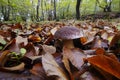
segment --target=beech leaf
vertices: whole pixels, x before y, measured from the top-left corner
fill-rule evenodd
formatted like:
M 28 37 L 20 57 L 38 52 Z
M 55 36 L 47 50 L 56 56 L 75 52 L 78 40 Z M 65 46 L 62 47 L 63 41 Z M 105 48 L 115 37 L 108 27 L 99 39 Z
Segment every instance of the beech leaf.
M 94 56 L 92 57 L 87 59 L 89 63 L 95 66 L 108 73 L 118 78 L 119 80 L 120 78 L 120 71 L 119 66 L 120 68 L 120 63 L 114 59 L 111 58 L 104 55 L 96 55 L 98 56 Z
M 42 56 L 42 64 L 45 71 L 46 72 L 47 76 L 51 76 L 55 75 L 59 77 L 58 78 L 57 80 L 69 80 L 66 75 L 65 71 L 58 65 L 51 54 L 47 53 L 43 55 Z
M 83 51 L 77 48 L 71 49 L 64 47 L 63 50 L 63 56 L 67 56 L 65 57 L 68 58 L 69 61 L 78 69 L 82 68 L 81 67 L 84 63 L 83 59 L 87 57 L 86 56 Z

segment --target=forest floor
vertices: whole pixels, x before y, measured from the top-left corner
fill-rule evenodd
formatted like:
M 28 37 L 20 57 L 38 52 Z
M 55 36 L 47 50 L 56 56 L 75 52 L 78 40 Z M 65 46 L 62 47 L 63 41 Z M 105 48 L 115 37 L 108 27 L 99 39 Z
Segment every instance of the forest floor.
M 24 22 L 14 23 L 9 21 L 7 22 L 1 22 L 0 25 L 0 75 L 0 80 L 10 80 L 8 79 L 15 80 L 48 80 L 76 80 L 74 79 L 82 80 L 86 79 L 93 80 L 119 80 L 120 78 L 120 68 L 119 70 L 120 64 L 120 29 L 120 18 L 116 18 L 118 19 L 96 19 L 94 22 L 90 20 L 80 20 L 80 21 L 72 19 L 70 20 L 61 20 L 57 22 L 55 21 L 43 21 L 34 23 L 32 22 Z M 75 39 L 71 38 L 67 41 L 73 40 L 73 44 L 72 48 L 70 48 L 72 44 L 67 46 L 64 42 L 68 37 L 66 39 L 62 39 L 66 37 L 61 37 L 54 36 L 62 29 L 67 29 L 57 35 L 61 36 L 65 36 L 65 35 L 74 37 L 79 35 L 81 35 Z M 74 31 L 75 28 L 75 32 L 72 31 Z

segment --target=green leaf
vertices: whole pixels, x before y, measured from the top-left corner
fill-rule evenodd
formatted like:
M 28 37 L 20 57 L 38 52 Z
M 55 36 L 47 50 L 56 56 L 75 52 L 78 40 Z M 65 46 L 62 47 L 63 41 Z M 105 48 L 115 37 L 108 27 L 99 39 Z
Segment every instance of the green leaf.
M 25 48 L 22 48 L 20 49 L 20 53 L 23 57 L 24 56 L 26 52 L 27 52 Z
M 4 45 L 7 43 L 4 39 L 0 39 L 0 43 Z
M 0 50 L 4 49 L 3 48 L 3 46 L 0 46 Z

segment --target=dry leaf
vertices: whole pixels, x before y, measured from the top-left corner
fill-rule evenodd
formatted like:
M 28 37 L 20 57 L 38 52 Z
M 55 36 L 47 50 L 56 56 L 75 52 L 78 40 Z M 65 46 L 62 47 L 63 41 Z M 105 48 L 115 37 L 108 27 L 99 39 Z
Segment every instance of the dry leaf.
M 53 36 L 58 29 L 58 27 L 54 27 L 54 28 L 50 30 L 50 31 Z
M 27 38 L 24 38 L 20 36 L 18 36 L 14 39 L 16 39 L 16 43 L 21 44 L 19 43 L 24 43 L 25 46 L 26 44 L 27 46 L 28 42 Z
M 82 68 L 81 67 L 84 63 L 83 58 L 86 58 L 86 56 L 83 51 L 77 48 L 71 49 L 64 47 L 63 50 L 63 56 L 67 56 L 65 57 L 68 58 L 71 63 L 78 69 Z
M 111 58 L 104 55 L 96 55 L 98 56 L 94 56 L 92 57 L 87 59 L 89 63 L 95 66 L 108 73 L 118 78 L 119 80 L 120 78 L 120 71 L 119 66 L 120 68 L 120 63 L 114 59 Z
M 55 54 L 54 53 L 56 52 L 56 48 L 54 46 L 42 45 L 42 47 L 45 53 Z
M 68 60 L 66 56 L 63 56 L 63 57 L 62 61 L 66 69 L 69 73 L 70 77 L 70 80 L 74 80 L 74 78 L 70 69 L 69 61 Z
M 4 51 L 0 54 L 0 66 L 2 66 L 2 68 L 7 60 L 8 56 L 7 55 L 11 52 L 8 50 Z
M 101 54 L 105 54 L 105 50 L 102 48 L 97 48 L 95 52 L 97 55 Z
M 24 47 L 27 51 L 25 55 L 25 56 L 29 57 L 33 56 L 37 56 L 36 50 L 33 44 L 34 43 L 30 43 L 30 41 L 28 44 L 24 46 L 23 44 L 23 49 Z
M 47 53 L 43 55 L 42 56 L 42 64 L 45 71 L 47 75 L 47 76 L 51 76 L 55 75 L 59 77 L 58 78 L 57 80 L 69 80 L 67 76 L 66 75 L 66 74 L 62 68 L 58 65 L 51 54 Z
M 120 32 L 119 32 L 116 34 L 115 35 L 112 39 L 110 43 L 110 47 L 114 45 L 116 44 L 114 43 L 117 43 L 120 39 Z
M 28 37 L 28 41 L 30 41 L 34 43 L 35 42 L 41 42 L 41 37 L 33 35 L 31 35 Z
M 104 80 L 102 79 L 96 75 L 91 72 L 87 71 L 80 76 L 80 80 Z
M 92 48 L 108 48 L 108 42 L 107 41 L 100 38 L 100 36 L 96 36 L 94 40 L 93 39 Z
M 47 76 L 48 75 L 46 75 L 41 63 L 37 63 L 37 65 L 36 63 L 30 71 L 31 73 L 35 75 L 40 77 L 42 80 L 46 80 Z

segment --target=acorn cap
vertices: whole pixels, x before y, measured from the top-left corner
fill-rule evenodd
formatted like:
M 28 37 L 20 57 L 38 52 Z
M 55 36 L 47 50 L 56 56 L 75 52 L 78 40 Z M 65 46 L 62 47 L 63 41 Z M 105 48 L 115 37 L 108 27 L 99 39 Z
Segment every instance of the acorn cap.
M 54 37 L 57 39 L 74 39 L 78 38 L 83 37 L 83 34 L 79 31 L 82 31 L 78 28 L 70 26 L 66 26 L 61 28 L 55 32 Z

